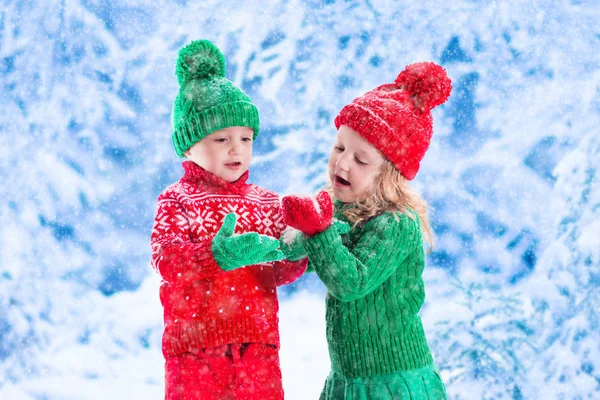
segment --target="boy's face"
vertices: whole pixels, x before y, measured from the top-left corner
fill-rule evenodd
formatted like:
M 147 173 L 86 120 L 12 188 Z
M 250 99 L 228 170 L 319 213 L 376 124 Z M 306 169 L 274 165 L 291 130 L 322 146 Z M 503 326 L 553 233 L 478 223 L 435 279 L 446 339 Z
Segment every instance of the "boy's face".
M 252 156 L 253 134 L 253 130 L 248 127 L 235 126 L 216 131 L 205 137 L 187 150 L 184 155 L 189 159 L 213 174 L 229 182 L 234 182 L 239 179 L 241 175 L 245 173 L 249 167 Z
M 366 196 L 385 159 L 381 152 L 372 145 L 357 132 L 347 126 L 342 125 L 338 132 L 334 146 L 330 154 L 328 166 L 329 177 L 333 188 L 333 192 L 336 198 L 345 203 L 353 203 L 362 199 Z

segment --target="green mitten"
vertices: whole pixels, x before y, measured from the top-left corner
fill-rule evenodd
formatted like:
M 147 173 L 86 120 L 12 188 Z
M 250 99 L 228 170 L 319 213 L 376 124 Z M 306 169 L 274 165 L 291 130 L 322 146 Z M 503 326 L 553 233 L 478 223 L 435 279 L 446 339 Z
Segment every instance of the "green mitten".
M 280 260 L 283 258 L 283 253 L 278 250 L 279 244 L 279 240 L 272 237 L 254 232 L 236 235 L 234 232 L 237 218 L 235 213 L 230 213 L 224 217 L 223 223 L 212 242 L 212 249 L 214 258 L 217 263 L 223 270 L 228 271 L 244 266 Z
M 280 248 L 286 259 L 290 261 L 298 261 L 304 258 L 308 255 L 304 247 L 304 244 L 306 240 L 306 236 L 300 231 L 296 229 L 291 227 L 287 227 L 280 237 Z

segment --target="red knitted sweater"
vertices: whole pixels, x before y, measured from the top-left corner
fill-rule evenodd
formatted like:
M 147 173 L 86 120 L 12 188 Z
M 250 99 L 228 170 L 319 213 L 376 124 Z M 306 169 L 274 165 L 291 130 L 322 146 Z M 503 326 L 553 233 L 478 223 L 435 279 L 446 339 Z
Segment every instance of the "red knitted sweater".
M 234 212 L 238 217 L 235 233 L 256 232 L 278 238 L 285 227 L 280 211 L 280 200 L 275 193 L 246 182 L 248 171 L 234 183 L 230 183 L 210 173 L 191 161 L 182 163 L 185 172 L 180 181 L 167 187 L 158 198 L 155 222 L 151 237 L 152 263 L 163 279 L 160 291 L 160 297 L 164 310 L 163 354 L 167 357 L 198 349 L 232 343 L 260 342 L 279 346 L 277 286 L 292 282 L 302 275 L 306 268 L 306 261 L 294 263 L 285 261 L 248 266 L 227 272 L 221 269 L 214 260 L 211 249 L 212 240 L 219 229 L 226 214 Z

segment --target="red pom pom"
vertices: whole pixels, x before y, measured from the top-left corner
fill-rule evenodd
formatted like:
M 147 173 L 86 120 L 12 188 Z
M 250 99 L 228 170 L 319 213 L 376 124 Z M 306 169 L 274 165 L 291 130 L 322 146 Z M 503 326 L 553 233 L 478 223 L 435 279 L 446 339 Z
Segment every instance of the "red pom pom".
M 444 68 L 432 62 L 420 62 L 409 65 L 398 75 L 395 81 L 396 85 L 408 89 L 415 106 L 424 112 L 429 111 L 433 108 L 445 102 L 449 96 L 452 89 L 451 81 Z

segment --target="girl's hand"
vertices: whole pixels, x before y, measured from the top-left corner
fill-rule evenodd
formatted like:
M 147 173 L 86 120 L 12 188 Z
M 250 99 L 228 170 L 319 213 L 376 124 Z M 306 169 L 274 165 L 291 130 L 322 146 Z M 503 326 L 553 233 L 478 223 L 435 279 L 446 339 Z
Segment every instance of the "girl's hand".
M 331 225 L 333 212 L 333 205 L 329 194 L 325 191 L 321 191 L 314 197 L 303 197 L 290 195 L 283 198 L 282 203 L 283 216 L 286 224 L 287 225 L 299 230 L 309 237 L 321 232 L 327 229 Z

